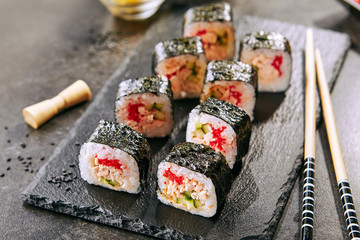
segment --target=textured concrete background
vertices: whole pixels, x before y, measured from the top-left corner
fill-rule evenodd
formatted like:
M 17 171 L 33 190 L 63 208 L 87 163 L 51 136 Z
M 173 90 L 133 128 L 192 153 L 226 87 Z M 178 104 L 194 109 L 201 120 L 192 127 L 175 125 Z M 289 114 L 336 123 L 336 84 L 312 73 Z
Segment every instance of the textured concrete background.
M 0 147 L 1 151 L 0 156 L 0 187 L 0 230 L 2 239 L 97 239 L 101 238 L 142 239 L 147 237 L 24 205 L 20 198 L 20 193 L 32 180 L 37 170 L 50 156 L 55 147 L 68 133 L 75 121 L 87 107 L 87 103 L 63 112 L 38 130 L 34 130 L 25 124 L 21 115 L 21 108 L 53 96 L 77 79 L 85 79 L 95 95 L 115 69 L 119 66 L 124 58 L 136 44 L 155 18 L 161 17 L 162 12 L 170 10 L 166 6 L 152 19 L 139 23 L 130 23 L 113 18 L 98 2 L 82 0 L 72 1 L 21 1 L 0 1 Z M 288 0 L 288 1 L 235 0 L 230 2 L 240 10 L 233 14 L 245 14 L 329 29 L 348 33 L 351 37 L 354 47 L 349 52 L 332 94 L 339 132 L 349 177 L 357 209 L 360 209 L 360 178 L 358 158 L 360 154 L 360 126 L 359 96 L 360 36 L 360 19 L 349 13 L 339 2 L 333 0 L 305 1 Z M 341 239 L 346 237 L 345 227 L 324 126 L 322 124 L 317 136 L 316 195 L 315 239 Z M 293 239 L 298 237 L 300 216 L 301 192 L 301 185 L 297 184 L 294 189 L 280 227 L 276 235 L 276 239 Z

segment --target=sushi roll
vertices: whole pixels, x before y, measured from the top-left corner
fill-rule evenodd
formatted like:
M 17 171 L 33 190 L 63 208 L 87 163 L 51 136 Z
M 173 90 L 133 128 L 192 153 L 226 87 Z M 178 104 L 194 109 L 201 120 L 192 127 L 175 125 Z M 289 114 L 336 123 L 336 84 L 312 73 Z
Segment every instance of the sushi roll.
M 172 97 L 171 84 L 165 76 L 150 76 L 126 80 L 120 83 L 116 102 L 115 115 L 117 122 L 126 124 L 135 130 L 143 134 L 147 137 L 164 137 L 170 134 L 174 125 L 172 105 Z
M 240 61 L 251 65 L 257 69 L 258 77 L 258 90 L 262 92 L 280 92 L 284 91 L 289 87 L 291 75 L 292 65 L 291 48 L 289 42 L 285 37 L 278 33 L 261 31 L 247 34 L 241 42 Z
M 249 115 L 243 110 L 230 103 L 213 98 L 209 98 L 205 101 L 196 107 L 190 112 L 186 132 L 186 141 L 189 142 L 200 143 L 208 145 L 215 150 L 220 152 L 224 155 L 229 166 L 232 170 L 235 166 L 241 166 L 241 157 L 245 155 L 248 150 L 251 132 L 251 121 Z
M 200 37 L 190 37 L 186 38 L 178 38 L 166 41 L 160 42 L 155 46 L 153 57 L 153 71 L 159 75 L 165 75 L 171 82 L 174 99 L 193 98 L 199 98 L 203 84 L 207 60 L 204 52 L 202 43 Z
M 205 145 L 192 143 L 180 143 L 174 147 L 165 159 L 159 164 L 157 173 L 158 183 L 157 197 L 163 203 L 188 212 L 206 217 L 211 217 L 215 215 L 217 211 L 223 203 L 226 196 L 229 191 L 232 181 L 232 176 L 231 171 L 225 160 L 224 156 Z
M 147 141 L 143 135 L 135 131 L 128 126 L 101 120 L 99 124 L 87 142 L 81 146 L 79 158 L 79 165 L 81 176 L 88 183 L 97 185 L 117 191 L 123 191 L 136 194 L 140 192 L 141 188 L 145 181 L 149 165 L 150 157 L 150 147 Z
M 214 3 L 192 8 L 187 11 L 184 16 L 184 30 L 183 35 L 184 37 L 195 36 L 201 37 L 203 43 L 206 56 L 208 60 L 229 60 L 233 59 L 235 51 L 235 41 L 234 30 L 232 22 L 232 12 L 230 4 L 226 3 Z
M 249 65 L 236 61 L 229 61 L 225 60 L 223 61 L 212 61 L 208 64 L 205 79 L 205 81 L 200 100 L 204 102 L 207 98 L 212 97 L 229 102 L 246 111 L 252 120 L 256 97 L 257 75 L 256 71 Z

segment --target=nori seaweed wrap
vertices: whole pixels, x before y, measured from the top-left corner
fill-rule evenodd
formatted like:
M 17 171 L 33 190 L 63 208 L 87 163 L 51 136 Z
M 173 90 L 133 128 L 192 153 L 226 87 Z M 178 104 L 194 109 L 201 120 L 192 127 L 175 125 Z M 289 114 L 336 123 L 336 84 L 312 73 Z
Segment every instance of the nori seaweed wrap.
M 230 189 L 232 183 L 233 177 L 232 173 L 223 155 L 206 145 L 186 142 L 178 144 L 173 148 L 165 159 L 159 164 L 158 173 L 158 198 L 164 203 L 189 212 L 195 214 L 207 217 L 214 216 L 222 204 L 226 196 Z
M 109 121 L 101 120 L 99 124 L 87 142 L 82 145 L 79 158 L 79 164 L 82 178 L 90 183 L 120 191 L 126 191 L 132 193 L 138 193 L 141 187 L 145 182 L 151 158 L 150 147 L 145 137 L 128 126 L 121 124 L 114 123 Z
M 260 31 L 247 34 L 241 42 L 240 49 L 240 61 L 251 65 L 257 69 L 258 77 L 258 90 L 261 92 L 280 92 L 284 91 L 289 87 L 291 75 L 292 63 L 290 42 L 282 35 L 274 32 Z
M 230 103 L 210 97 L 201 104 L 197 106 L 190 112 L 186 133 L 186 141 L 190 142 L 201 143 L 208 145 L 218 151 L 223 153 L 230 167 L 238 169 L 241 167 L 241 159 L 248 151 L 251 132 L 251 121 L 249 116 L 245 111 Z
M 185 38 L 180 38 L 159 42 L 155 47 L 152 64 L 154 74 L 163 75 L 167 77 L 171 83 L 174 96 L 174 99 L 191 98 L 196 98 L 200 97 L 201 89 L 202 89 L 205 72 L 207 61 L 203 48 L 202 42 L 200 37 L 189 37 Z
M 208 64 L 204 82 L 205 81 L 201 96 L 200 98 L 201 102 L 205 101 L 207 98 L 212 97 L 229 102 L 241 108 L 247 112 L 251 119 L 253 119 L 253 110 L 255 105 L 257 82 L 257 72 L 252 66 L 238 61 L 228 61 L 224 60 L 222 61 L 212 61 Z
M 119 84 L 119 88 L 115 105 L 115 117 L 117 122 L 126 124 L 135 130 L 143 134 L 147 137 L 163 137 L 169 135 L 171 132 L 174 124 L 173 117 L 171 84 L 165 76 L 150 76 L 133 79 L 129 79 L 124 81 Z
M 234 29 L 232 23 L 232 12 L 230 4 L 222 2 L 224 3 L 213 3 L 192 8 L 187 11 L 184 16 L 184 24 L 183 35 L 184 37 L 197 36 L 201 37 L 206 56 L 210 60 L 217 60 L 232 59 L 235 52 L 235 40 Z

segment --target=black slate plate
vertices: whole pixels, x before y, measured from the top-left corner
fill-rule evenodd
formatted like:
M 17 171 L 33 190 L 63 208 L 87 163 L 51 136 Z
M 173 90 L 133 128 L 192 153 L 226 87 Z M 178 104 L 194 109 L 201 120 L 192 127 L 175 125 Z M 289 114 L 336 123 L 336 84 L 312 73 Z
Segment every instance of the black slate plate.
M 258 94 L 249 153 L 243 159 L 243 168 L 233 184 L 222 210 L 217 216 L 209 219 L 189 214 L 162 204 L 156 199 L 155 188 L 155 176 L 157 165 L 166 155 L 172 146 L 185 140 L 185 131 L 188 112 L 199 102 L 197 100 L 175 101 L 176 126 L 171 136 L 167 138 L 150 140 L 153 154 L 153 162 L 148 185 L 140 195 L 134 195 L 113 191 L 85 183 L 80 177 L 78 166 L 78 156 L 80 147 L 75 142 L 85 143 L 100 119 L 114 120 L 113 112 L 116 93 L 119 82 L 125 79 L 151 74 L 151 54 L 156 43 L 162 40 L 170 39 L 181 35 L 182 16 L 186 9 L 178 8 L 169 15 L 163 15 L 152 27 L 139 45 L 107 82 L 82 117 L 78 120 L 67 138 L 62 141 L 47 164 L 42 167 L 35 179 L 22 194 L 26 203 L 50 210 L 117 227 L 157 237 L 178 239 L 198 238 L 229 239 L 271 238 L 274 234 L 296 179 L 300 173 L 303 141 L 304 88 L 303 51 L 305 44 L 305 27 L 286 23 L 246 16 L 235 16 L 235 26 L 238 40 L 247 32 L 259 30 L 277 31 L 285 35 L 291 43 L 293 52 L 293 68 L 291 86 L 284 94 Z M 325 70 L 331 85 L 333 84 L 350 43 L 348 36 L 330 31 L 314 29 L 315 46 L 319 48 L 323 55 Z M 63 168 L 79 177 L 70 182 L 62 183 L 58 188 L 55 184 L 47 182 L 53 177 L 61 176 Z

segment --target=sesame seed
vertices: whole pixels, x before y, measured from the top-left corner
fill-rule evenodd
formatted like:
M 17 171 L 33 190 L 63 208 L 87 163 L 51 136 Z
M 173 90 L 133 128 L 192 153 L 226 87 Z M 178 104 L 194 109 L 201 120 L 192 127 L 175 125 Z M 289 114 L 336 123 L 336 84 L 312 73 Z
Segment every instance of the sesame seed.
M 45 160 L 45 157 L 43 157 L 39 159 L 42 161 Z
M 25 135 L 26 138 L 30 137 L 29 136 L 29 133 Z
M 9 140 L 7 140 L 8 143 L 12 143 L 11 142 L 10 138 Z
M 52 142 L 52 143 L 49 144 L 52 146 L 54 146 L 56 144 Z
M 11 158 L 9 158 L 8 157 L 7 162 L 10 162 L 11 160 Z
M 69 167 L 75 167 L 75 164 L 70 164 Z
M 8 127 L 6 126 L 3 127 L 5 128 L 3 129 L 8 130 Z
M 5 176 L 5 174 L 3 172 L 0 176 L 1 178 Z
M 35 171 L 31 170 L 30 173 L 33 173 Z
M 28 172 L 30 170 L 27 168 L 25 168 L 24 171 Z
M 20 146 L 24 149 L 26 148 L 26 144 L 24 143 L 23 142 Z
M 70 189 L 70 187 L 68 187 L 64 190 L 67 191 L 71 190 Z
M 31 160 L 33 158 L 31 157 L 27 157 L 28 160 Z
M 7 170 L 8 171 L 12 168 L 8 167 Z
M 75 142 L 75 146 L 80 146 L 80 143 L 79 142 Z

